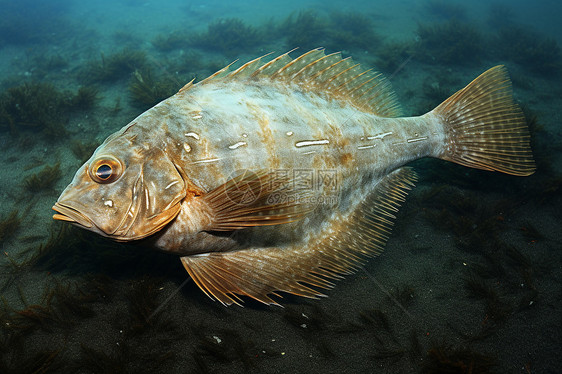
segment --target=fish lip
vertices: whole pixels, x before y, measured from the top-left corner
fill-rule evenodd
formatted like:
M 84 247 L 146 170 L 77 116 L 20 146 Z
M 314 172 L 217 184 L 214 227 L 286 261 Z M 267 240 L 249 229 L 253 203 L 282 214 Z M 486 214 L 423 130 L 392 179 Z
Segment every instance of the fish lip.
M 58 213 L 53 215 L 53 219 L 61 221 L 69 222 L 87 228 L 92 228 L 93 226 L 92 222 L 85 216 L 75 209 L 69 206 L 59 202 L 56 202 L 52 208 L 52 209 Z

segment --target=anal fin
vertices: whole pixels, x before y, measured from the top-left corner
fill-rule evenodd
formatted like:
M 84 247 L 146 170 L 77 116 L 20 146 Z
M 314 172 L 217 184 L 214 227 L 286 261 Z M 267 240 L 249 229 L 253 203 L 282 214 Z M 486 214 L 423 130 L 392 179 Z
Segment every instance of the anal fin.
M 295 244 L 282 247 L 252 248 L 229 252 L 214 252 L 182 257 L 182 263 L 198 286 L 209 296 L 226 305 L 241 304 L 242 300 L 239 295 L 248 296 L 263 303 L 279 305 L 271 296 L 280 296 L 277 292 L 285 292 L 305 297 L 316 298 L 324 295 L 316 289 L 324 289 L 333 287 L 332 280 L 354 272 L 367 258 L 380 253 L 389 235 L 394 215 L 416 179 L 415 173 L 409 168 L 401 168 L 384 177 L 364 201 L 359 203 L 347 213 L 334 214 L 321 232 L 311 235 L 312 239 L 306 244 Z

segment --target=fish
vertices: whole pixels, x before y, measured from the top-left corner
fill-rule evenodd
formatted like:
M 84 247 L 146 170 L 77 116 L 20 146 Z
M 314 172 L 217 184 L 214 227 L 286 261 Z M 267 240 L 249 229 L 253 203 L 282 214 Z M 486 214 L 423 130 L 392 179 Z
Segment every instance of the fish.
M 120 130 L 109 136 L 80 168 L 54 205 L 53 219 L 70 223 L 117 241 L 142 241 L 160 250 L 178 255 L 188 274 L 205 294 L 225 305 L 242 305 L 246 298 L 277 306 L 284 293 L 317 299 L 335 285 L 335 281 L 358 270 L 371 257 L 381 254 L 399 209 L 418 177 L 408 163 L 429 156 L 469 167 L 519 176 L 531 176 L 535 169 L 525 117 L 514 100 L 509 76 L 504 65 L 490 68 L 425 115 L 404 117 L 390 84 L 382 74 L 364 68 L 339 52 L 327 54 L 321 47 L 292 58 L 288 52 L 275 57 L 262 56 L 233 69 L 231 64 L 198 83 L 188 82 L 178 92 L 138 116 Z

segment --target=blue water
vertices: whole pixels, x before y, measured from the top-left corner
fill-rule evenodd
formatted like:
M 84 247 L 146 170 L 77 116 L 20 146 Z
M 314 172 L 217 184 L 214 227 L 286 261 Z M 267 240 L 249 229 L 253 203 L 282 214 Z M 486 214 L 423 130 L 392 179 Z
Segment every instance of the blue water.
M 0 233 L 0 373 L 25 372 L 197 372 L 427 373 L 437 372 L 562 373 L 560 354 L 561 260 L 559 252 L 562 227 L 560 190 L 562 79 L 562 3 L 555 1 L 464 2 L 438 1 L 197 1 L 80 1 L 0 0 Z M 325 47 L 327 52 L 338 51 L 387 75 L 407 116 L 425 113 L 492 65 L 505 64 L 512 78 L 515 101 L 522 107 L 530 125 L 537 172 L 531 177 L 521 178 L 471 170 L 447 163 L 422 160 L 413 164 L 421 178 L 400 211 L 384 253 L 326 292 L 329 297 L 314 301 L 283 294 L 283 308 L 263 306 L 246 299 L 245 308 L 223 306 L 207 298 L 190 279 L 176 257 L 148 249 L 146 243 L 119 244 L 53 220 L 51 207 L 81 164 L 106 137 L 195 77 L 197 82 L 238 58 L 238 64 L 269 52 L 279 54 L 297 47 L 293 57 L 314 47 Z M 139 95 L 138 74 L 151 81 L 147 96 Z

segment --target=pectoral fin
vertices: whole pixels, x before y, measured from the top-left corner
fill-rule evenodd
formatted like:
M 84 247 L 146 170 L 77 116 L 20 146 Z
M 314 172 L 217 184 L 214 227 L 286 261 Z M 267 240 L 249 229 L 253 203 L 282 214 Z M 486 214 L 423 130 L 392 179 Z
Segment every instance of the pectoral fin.
M 254 172 L 247 171 L 209 192 L 201 197 L 209 208 L 212 217 L 209 231 L 230 231 L 254 226 L 275 225 L 292 222 L 302 218 L 313 209 L 306 198 L 313 192 L 305 189 L 303 184 L 296 180 L 285 176 L 275 171 L 271 172 L 262 171 Z
M 376 255 L 381 252 L 391 228 L 394 215 L 407 192 L 413 185 L 415 173 L 410 168 L 402 168 L 388 175 L 378 184 L 365 201 L 359 202 L 348 212 L 334 214 L 322 231 L 312 235 L 308 243 L 290 245 L 283 247 L 253 248 L 230 252 L 214 252 L 191 256 L 181 257 L 182 263 L 192 278 L 207 295 L 226 305 L 235 304 L 241 305 L 242 300 L 239 295 L 248 296 L 266 304 L 278 304 L 271 296 L 281 296 L 276 292 L 280 291 L 311 298 L 323 296 L 316 288 L 329 288 L 333 286 L 332 280 L 354 272 L 368 257 Z

